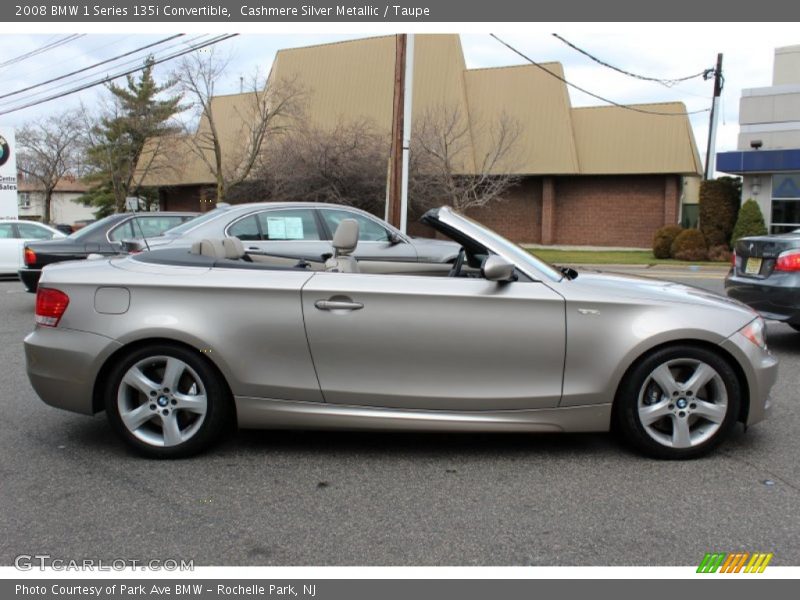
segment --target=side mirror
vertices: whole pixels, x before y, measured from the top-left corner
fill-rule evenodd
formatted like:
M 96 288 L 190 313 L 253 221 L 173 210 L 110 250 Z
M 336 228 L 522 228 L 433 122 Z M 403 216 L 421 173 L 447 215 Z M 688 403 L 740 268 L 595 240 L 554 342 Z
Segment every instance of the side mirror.
M 515 268 L 514 265 L 498 255 L 491 255 L 485 259 L 481 269 L 482 276 L 489 281 L 504 282 L 516 281 L 517 278 L 514 272 Z
M 389 231 L 388 234 L 388 240 L 390 245 L 393 246 L 398 244 L 402 242 L 402 240 L 396 233 Z

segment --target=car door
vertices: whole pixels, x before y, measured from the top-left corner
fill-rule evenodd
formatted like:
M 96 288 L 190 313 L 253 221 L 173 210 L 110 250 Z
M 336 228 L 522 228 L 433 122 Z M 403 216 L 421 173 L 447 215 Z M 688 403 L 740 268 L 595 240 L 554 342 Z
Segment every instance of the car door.
M 269 209 L 249 214 L 234 221 L 226 227 L 225 234 L 230 237 L 237 237 L 244 243 L 245 249 L 286 256 L 311 258 L 320 261 L 323 254 L 332 252 L 330 242 L 324 240 L 314 211 L 309 208 L 286 208 L 284 209 Z
M 332 236 L 343 219 L 355 219 L 359 226 L 359 241 L 353 256 L 360 260 L 385 261 L 417 262 L 418 258 L 415 247 L 397 234 L 390 230 L 385 223 L 352 210 L 331 208 L 320 208 L 319 212 L 328 232 Z M 394 244 L 391 240 L 393 236 L 400 240 Z
M 18 238 L 13 223 L 8 222 L 6 223 L 0 222 L 0 273 L 15 273 L 22 266 L 22 240 Z
M 483 279 L 336 273 L 317 273 L 303 288 L 302 297 L 306 331 L 314 363 L 325 399 L 329 403 L 424 409 L 463 410 L 500 410 L 556 407 L 561 396 L 565 348 L 565 310 L 563 298 L 541 283 L 525 281 L 500 284 Z

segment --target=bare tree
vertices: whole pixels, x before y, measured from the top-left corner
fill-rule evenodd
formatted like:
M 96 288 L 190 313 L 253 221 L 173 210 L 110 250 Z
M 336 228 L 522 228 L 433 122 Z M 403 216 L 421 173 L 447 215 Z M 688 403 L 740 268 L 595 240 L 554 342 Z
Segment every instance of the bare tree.
M 456 107 L 442 106 L 428 111 L 416 122 L 412 137 L 409 198 L 418 209 L 446 203 L 461 211 L 482 207 L 501 198 L 506 191 L 521 179 L 514 171 L 514 150 L 520 134 L 520 125 L 513 119 L 503 112 L 492 121 L 475 116 L 471 119 Z
M 213 47 L 206 52 L 190 54 L 183 58 L 174 76 L 183 92 L 193 100 L 199 122 L 196 133 L 184 137 L 191 151 L 201 159 L 214 177 L 217 191 L 217 202 L 225 199 L 227 189 L 246 180 L 256 165 L 267 137 L 276 136 L 291 129 L 302 107 L 303 93 L 293 81 L 264 81 L 257 72 L 250 77 L 246 91 L 241 94 L 235 107 L 235 118 L 223 123 L 213 100 L 216 85 L 225 72 L 229 59 L 221 55 Z
M 340 122 L 331 129 L 316 127 L 296 128 L 264 151 L 263 157 L 249 181 L 230 190 L 229 199 L 233 201 L 250 199 L 295 200 L 338 203 L 355 206 L 373 212 L 382 212 L 385 199 L 387 164 L 389 145 L 388 135 L 377 133 L 375 125 L 368 121 Z
M 83 130 L 81 117 L 79 111 L 68 111 L 25 124 L 17 133 L 17 138 L 19 147 L 18 168 L 25 176 L 39 185 L 44 195 L 44 204 L 42 218 L 43 223 L 50 223 L 52 196 L 59 181 L 68 175 L 80 176 L 84 163 L 84 155 L 82 141 Z

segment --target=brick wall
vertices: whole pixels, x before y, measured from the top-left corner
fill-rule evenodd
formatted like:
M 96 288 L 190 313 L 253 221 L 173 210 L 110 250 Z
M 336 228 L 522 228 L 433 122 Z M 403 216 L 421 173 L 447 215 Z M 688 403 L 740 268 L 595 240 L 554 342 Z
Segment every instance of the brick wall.
M 680 198 L 679 175 L 619 175 L 615 176 L 570 176 L 530 177 L 509 191 L 505 199 L 483 208 L 469 210 L 468 215 L 517 243 L 542 243 L 547 244 L 640 247 L 651 248 L 653 232 L 663 225 L 676 223 Z M 204 189 L 197 185 L 161 189 L 161 210 L 209 210 L 213 205 L 214 188 Z M 428 237 L 434 234 L 432 230 L 415 222 L 420 215 L 409 215 L 409 234 Z M 543 210 L 543 199 L 552 199 Z M 543 231 L 543 211 L 547 230 Z
M 667 219 L 672 223 L 676 223 L 679 194 L 677 176 L 645 175 L 641 176 L 589 176 L 556 178 L 555 189 L 556 207 L 554 244 L 641 247 L 651 247 L 654 230 L 664 225 Z
M 159 189 L 159 199 L 160 209 L 164 211 L 193 211 L 206 212 L 214 207 L 215 189 L 204 186 L 189 185 L 163 188 Z
M 542 231 L 542 178 L 536 177 L 527 178 L 519 185 L 510 190 L 504 200 L 493 203 L 486 207 L 468 211 L 468 215 L 511 240 L 518 243 L 540 243 Z

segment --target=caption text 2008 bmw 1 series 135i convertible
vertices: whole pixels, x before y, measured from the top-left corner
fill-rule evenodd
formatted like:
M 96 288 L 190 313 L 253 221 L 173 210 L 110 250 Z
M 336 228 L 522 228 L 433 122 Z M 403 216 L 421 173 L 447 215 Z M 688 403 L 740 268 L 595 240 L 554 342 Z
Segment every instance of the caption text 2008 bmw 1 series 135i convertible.
M 181 457 L 207 448 L 233 420 L 245 428 L 314 428 L 537 432 L 614 430 L 640 451 L 659 458 L 693 458 L 718 445 L 739 422 L 750 425 L 765 418 L 778 364 L 766 347 L 764 322 L 754 311 L 732 300 L 688 286 L 639 278 L 555 270 L 483 226 L 445 207 L 429 211 L 422 220 L 462 246 L 453 264 L 358 261 L 351 255 L 358 242 L 358 222 L 344 219 L 333 238 L 334 255 L 325 262 L 246 253 L 237 238 L 199 240 L 190 248 L 154 251 L 125 257 L 45 267 L 36 300 L 36 329 L 24 340 L 28 373 L 35 391 L 49 404 L 86 415 L 105 410 L 112 425 L 131 447 L 152 457 Z

